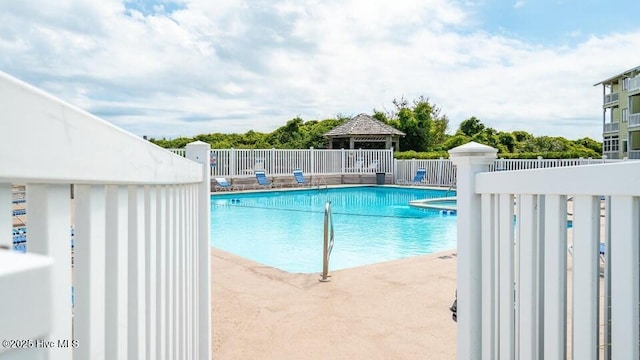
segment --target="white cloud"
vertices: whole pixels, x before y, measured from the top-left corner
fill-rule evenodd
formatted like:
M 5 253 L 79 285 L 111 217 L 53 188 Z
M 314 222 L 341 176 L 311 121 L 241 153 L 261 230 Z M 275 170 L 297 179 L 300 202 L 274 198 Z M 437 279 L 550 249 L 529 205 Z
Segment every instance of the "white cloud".
M 524 7 L 526 4 L 527 3 L 523 0 L 518 0 L 513 4 L 513 8 L 517 9 L 520 8 Z
M 449 1 L 399 2 L 354 0 L 348 1 L 184 1 L 181 8 L 168 14 L 126 11 L 123 3 L 116 1 L 69 0 L 43 3 L 30 1 L 0 3 L 0 68 L 139 135 L 172 136 L 214 132 L 271 131 L 296 115 L 306 120 L 390 108 L 392 99 L 402 96 L 411 99 L 424 94 L 450 117 L 452 128 L 471 115 L 500 130 L 524 129 L 539 134 L 599 138 L 601 133 L 601 91 L 592 84 L 636 65 L 628 59 L 640 59 L 640 32 L 594 36 L 570 47 L 541 46 L 484 31 L 464 6 Z

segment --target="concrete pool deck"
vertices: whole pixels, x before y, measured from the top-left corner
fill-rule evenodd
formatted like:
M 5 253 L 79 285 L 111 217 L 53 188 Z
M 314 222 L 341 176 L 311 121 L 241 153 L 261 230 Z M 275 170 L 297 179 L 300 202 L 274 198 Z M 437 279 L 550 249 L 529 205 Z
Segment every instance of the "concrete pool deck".
M 212 350 L 214 359 L 456 359 L 456 323 L 452 321 L 449 307 L 454 299 L 456 263 L 455 250 L 397 260 L 333 272 L 331 282 L 320 283 L 318 274 L 300 274 L 288 273 L 212 248 Z

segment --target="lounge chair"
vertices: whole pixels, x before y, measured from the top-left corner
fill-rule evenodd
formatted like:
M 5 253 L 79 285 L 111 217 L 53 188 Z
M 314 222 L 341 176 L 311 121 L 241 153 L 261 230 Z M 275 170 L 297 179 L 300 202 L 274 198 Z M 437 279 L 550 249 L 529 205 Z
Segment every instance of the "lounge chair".
M 416 173 L 416 174 L 413 179 L 414 180 L 409 181 L 401 180 L 398 181 L 399 184 L 404 184 L 411 185 L 409 184 L 418 185 L 423 184 L 424 179 L 426 174 L 426 169 L 424 168 L 419 168 Z
M 216 177 L 215 180 L 217 184 L 214 187 L 214 189 L 224 190 L 228 191 L 232 190 L 232 186 L 231 184 L 226 178 L 222 177 Z
M 273 187 L 273 183 L 267 179 L 266 174 L 264 171 L 256 171 L 255 174 L 257 182 L 256 186 L 254 187 L 266 187 L 270 188 Z
M 301 186 L 311 185 L 311 182 L 309 181 L 305 178 L 301 169 L 294 169 L 293 172 L 294 180 L 294 184 Z

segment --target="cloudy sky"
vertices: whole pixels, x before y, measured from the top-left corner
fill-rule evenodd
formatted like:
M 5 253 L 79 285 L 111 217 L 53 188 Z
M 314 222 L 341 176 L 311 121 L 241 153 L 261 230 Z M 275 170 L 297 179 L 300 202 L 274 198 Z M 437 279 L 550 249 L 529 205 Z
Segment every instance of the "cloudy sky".
M 393 110 L 392 100 L 403 96 L 410 101 L 424 95 L 450 118 L 450 132 L 462 121 L 474 115 L 497 130 L 526 130 L 538 135 L 557 135 L 575 139 L 586 135 L 601 141 L 602 119 L 602 88 L 593 84 L 640 64 L 640 24 L 637 20 L 637 0 L 610 1 L 606 0 L 421 0 L 244 0 L 22 0 L 0 2 L 0 70 L 45 90 L 135 134 L 167 138 L 217 132 L 271 131 L 295 116 L 308 120 Z

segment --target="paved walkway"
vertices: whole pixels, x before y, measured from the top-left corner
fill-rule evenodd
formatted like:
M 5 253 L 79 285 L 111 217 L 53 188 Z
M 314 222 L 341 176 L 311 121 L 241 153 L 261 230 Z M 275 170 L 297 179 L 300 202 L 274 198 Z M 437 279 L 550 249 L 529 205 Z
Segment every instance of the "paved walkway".
M 456 326 L 448 309 L 454 299 L 456 259 L 455 250 L 333 272 L 331 282 L 321 283 L 317 274 L 292 274 L 258 264 L 217 249 L 212 249 L 213 359 L 456 359 Z

